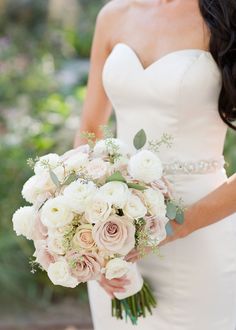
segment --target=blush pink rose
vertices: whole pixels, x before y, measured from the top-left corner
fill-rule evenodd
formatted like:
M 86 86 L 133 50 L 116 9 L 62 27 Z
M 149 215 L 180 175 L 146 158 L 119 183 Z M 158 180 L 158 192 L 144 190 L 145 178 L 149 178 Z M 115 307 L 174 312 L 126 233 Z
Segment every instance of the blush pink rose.
M 84 252 L 70 251 L 67 255 L 67 260 L 69 265 L 73 265 L 71 267 L 71 271 L 72 273 L 76 278 L 79 282 L 86 282 L 90 280 L 95 280 L 99 278 L 101 273 L 102 267 L 104 266 L 104 262 L 103 258 L 96 253 L 94 252 Z
M 123 255 L 127 254 L 134 248 L 135 244 L 135 227 L 132 221 L 128 217 L 124 216 L 112 215 L 106 221 L 102 221 L 95 224 L 93 228 L 93 236 L 96 243 L 99 248 L 105 250 L 111 254 L 117 253 Z
M 160 219 L 154 216 L 148 216 L 150 217 L 145 217 L 146 224 L 145 225 L 145 229 L 149 236 L 151 240 L 155 240 L 157 244 L 164 240 L 166 237 L 167 236 L 165 227 L 169 219 L 165 218 L 162 218 Z
M 36 257 L 36 262 L 40 264 L 44 270 L 45 269 L 47 271 L 50 264 L 56 262 L 57 259 L 56 256 L 49 253 L 46 241 L 44 240 L 36 240 L 35 242 L 34 240 L 35 251 L 33 256 Z
M 47 227 L 42 224 L 39 214 L 36 218 L 35 223 L 33 235 L 33 240 L 42 240 L 46 239 L 48 235 L 48 231 Z
M 82 153 L 89 154 L 90 150 L 90 148 L 88 144 L 83 144 L 85 145 L 82 145 L 76 148 L 70 150 L 66 152 L 60 157 L 62 161 L 65 161 L 70 158 L 75 156 L 79 153 Z

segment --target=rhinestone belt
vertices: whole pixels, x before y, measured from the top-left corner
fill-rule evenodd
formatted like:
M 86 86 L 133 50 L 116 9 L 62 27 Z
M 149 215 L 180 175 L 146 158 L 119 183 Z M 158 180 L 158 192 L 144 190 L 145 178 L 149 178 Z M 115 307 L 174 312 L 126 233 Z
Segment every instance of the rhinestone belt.
M 219 169 L 221 169 L 224 167 L 225 163 L 224 157 L 223 156 L 218 159 L 201 160 L 196 162 L 186 162 L 176 161 L 172 163 L 163 164 L 163 167 L 164 175 L 173 174 L 202 174 L 214 172 Z

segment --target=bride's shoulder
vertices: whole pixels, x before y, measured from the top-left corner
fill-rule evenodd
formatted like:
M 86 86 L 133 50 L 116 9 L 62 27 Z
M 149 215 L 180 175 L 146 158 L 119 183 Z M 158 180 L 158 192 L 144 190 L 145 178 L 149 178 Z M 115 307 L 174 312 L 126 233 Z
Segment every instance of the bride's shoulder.
M 129 10 L 132 5 L 134 1 L 135 0 L 110 0 L 101 8 L 97 16 L 97 19 L 100 20 L 111 20 L 118 19 Z

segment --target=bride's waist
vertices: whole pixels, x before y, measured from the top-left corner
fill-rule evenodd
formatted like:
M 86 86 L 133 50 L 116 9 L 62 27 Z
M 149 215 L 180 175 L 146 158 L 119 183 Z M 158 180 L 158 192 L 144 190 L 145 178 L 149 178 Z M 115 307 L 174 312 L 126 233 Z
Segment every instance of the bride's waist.
M 224 183 L 227 179 L 227 175 L 225 169 L 222 167 L 209 172 L 201 173 L 190 173 L 192 174 L 180 173 L 170 174 L 164 175 L 169 182 L 172 193 L 175 198 L 181 198 L 186 206 L 194 203 L 211 192 Z

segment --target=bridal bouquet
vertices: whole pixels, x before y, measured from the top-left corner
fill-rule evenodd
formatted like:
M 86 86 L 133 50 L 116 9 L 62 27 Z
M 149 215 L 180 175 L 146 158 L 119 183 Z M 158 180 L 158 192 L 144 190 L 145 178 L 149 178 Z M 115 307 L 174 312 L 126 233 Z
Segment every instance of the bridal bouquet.
M 101 275 L 109 279 L 118 278 L 126 275 L 131 281 L 125 293 L 115 293 L 116 298 L 112 300 L 112 315 L 122 319 L 125 314 L 135 325 L 139 316 L 146 317 L 146 310 L 151 313 L 151 309 L 156 306 L 156 301 L 151 292 L 147 283 L 143 281 L 134 263 L 127 262 L 125 258 L 130 251 L 135 248 L 144 253 L 147 247 L 157 250 L 160 242 L 166 238 L 167 232 L 170 228 L 169 220 L 175 219 L 180 223 L 184 222 L 181 208 L 173 201 L 164 177 L 162 164 L 158 156 L 152 149 L 152 142 L 147 148 L 146 133 L 141 129 L 134 138 L 135 153 L 131 156 L 125 143 L 112 137 L 108 137 L 93 143 L 88 134 L 88 144 L 69 151 L 60 156 L 52 153 L 30 161 L 35 173 L 23 186 L 22 194 L 25 200 L 33 205 L 21 207 L 13 214 L 13 226 L 17 235 L 23 235 L 29 240 L 33 240 L 35 248 L 34 261 L 41 269 L 46 271 L 53 284 L 74 288 L 80 283 L 99 279 Z

